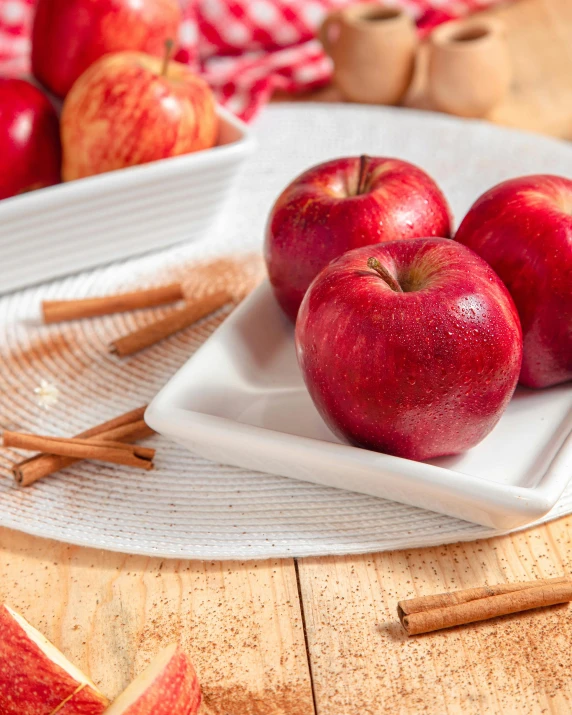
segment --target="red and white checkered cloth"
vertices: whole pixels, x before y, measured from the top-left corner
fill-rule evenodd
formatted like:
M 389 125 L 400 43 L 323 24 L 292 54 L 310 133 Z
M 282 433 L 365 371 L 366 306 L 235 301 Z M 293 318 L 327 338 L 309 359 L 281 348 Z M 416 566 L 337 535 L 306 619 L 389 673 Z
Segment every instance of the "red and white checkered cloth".
M 249 120 L 277 89 L 289 92 L 308 90 L 324 85 L 331 76 L 331 64 L 314 35 L 327 11 L 349 4 L 351 0 L 192 0 L 184 5 L 184 20 L 181 27 L 179 61 L 187 62 L 201 72 L 213 88 L 220 102 L 242 118 Z M 29 40 L 35 0 L 0 0 L 0 74 L 26 74 L 29 70 Z M 490 6 L 500 0 L 394 0 L 384 3 L 404 7 L 417 22 L 421 34 L 442 22 Z

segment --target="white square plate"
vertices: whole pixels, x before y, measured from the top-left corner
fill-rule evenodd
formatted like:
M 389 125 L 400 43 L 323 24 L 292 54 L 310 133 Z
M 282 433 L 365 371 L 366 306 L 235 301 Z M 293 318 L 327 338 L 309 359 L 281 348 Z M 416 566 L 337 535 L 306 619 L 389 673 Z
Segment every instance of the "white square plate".
M 536 520 L 552 509 L 572 475 L 572 387 L 570 383 L 541 391 L 519 389 L 494 431 L 481 443 L 464 454 L 421 463 L 344 445 L 329 431 L 316 410 L 305 387 L 296 361 L 292 325 L 283 317 L 266 281 L 236 310 L 157 395 L 147 410 L 146 421 L 156 430 L 202 456 L 215 461 L 391 499 L 500 529 L 511 529 Z
M 217 147 L 56 185 L 0 201 L 0 293 L 10 292 L 19 288 L 168 246 L 183 240 L 191 241 L 200 240 L 221 212 L 241 162 L 254 150 L 255 142 L 247 125 L 219 106 L 220 132 Z

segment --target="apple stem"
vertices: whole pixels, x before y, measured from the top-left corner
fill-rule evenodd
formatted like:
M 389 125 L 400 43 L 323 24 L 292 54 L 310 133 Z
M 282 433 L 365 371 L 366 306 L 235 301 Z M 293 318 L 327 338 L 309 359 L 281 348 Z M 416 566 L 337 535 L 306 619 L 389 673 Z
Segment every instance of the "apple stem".
M 366 155 L 360 155 L 360 165 L 358 182 L 357 191 L 356 195 L 360 195 L 364 193 L 367 174 L 367 170 L 370 159 L 370 157 Z
M 397 280 L 393 277 L 387 269 L 382 265 L 378 259 L 374 257 L 370 257 L 367 262 L 367 266 L 376 272 L 393 291 L 401 294 L 403 291 Z
M 172 56 L 174 48 L 174 41 L 171 39 L 167 39 L 165 42 L 165 52 L 163 58 L 163 62 L 161 70 L 161 75 L 166 76 L 167 74 L 168 66 Z

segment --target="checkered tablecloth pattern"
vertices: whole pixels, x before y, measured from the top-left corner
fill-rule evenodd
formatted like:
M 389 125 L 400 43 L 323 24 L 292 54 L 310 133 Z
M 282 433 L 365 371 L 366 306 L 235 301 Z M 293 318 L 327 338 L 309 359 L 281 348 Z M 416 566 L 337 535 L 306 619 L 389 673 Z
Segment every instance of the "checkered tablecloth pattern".
M 191 0 L 184 3 L 184 20 L 181 26 L 178 59 L 196 67 L 211 84 L 221 103 L 246 120 L 250 119 L 277 89 L 289 92 L 313 89 L 327 82 L 331 73 L 331 65 L 314 35 L 327 11 L 349 4 L 348 0 Z M 0 74 L 23 75 L 29 71 L 30 32 L 35 0 L 0 0 Z M 403 6 L 417 22 L 420 32 L 424 33 L 441 22 L 481 9 L 499 0 L 392 0 L 384 3 Z

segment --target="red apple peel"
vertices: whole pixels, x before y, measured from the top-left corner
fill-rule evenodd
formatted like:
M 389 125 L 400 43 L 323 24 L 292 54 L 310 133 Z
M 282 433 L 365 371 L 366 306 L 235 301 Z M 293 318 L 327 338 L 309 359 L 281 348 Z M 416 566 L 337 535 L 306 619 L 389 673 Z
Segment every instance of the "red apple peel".
M 506 285 L 517 307 L 523 328 L 524 349 L 520 383 L 528 387 L 543 388 L 572 380 L 572 180 L 550 175 L 533 175 L 508 180 L 488 190 L 472 206 L 459 227 L 455 239 L 473 250 L 490 264 Z
M 101 715 L 106 709 L 108 701 L 87 676 L 67 660 L 62 653 L 20 615 L 5 605 L 0 605 L 0 712 L 4 715 L 43 715 L 47 712 L 69 715 Z
M 219 123 L 213 94 L 206 82 L 190 70 L 187 66 L 169 59 L 168 49 L 162 60 L 142 53 L 132 52 L 113 53 L 100 58 L 75 82 L 64 103 L 61 118 L 61 131 L 63 151 L 62 177 L 67 181 L 211 148 L 217 142 Z
M 336 435 L 356 446 L 410 459 L 424 460 L 461 452 L 475 446 L 491 431 L 503 413 L 515 389 L 522 359 L 522 334 L 516 309 L 504 285 L 485 261 L 452 240 L 436 238 L 389 242 L 355 249 L 332 261 L 311 284 L 300 307 L 295 331 L 298 360 L 308 391 L 323 419 Z
M 276 200 L 267 222 L 264 251 L 269 278 L 275 295 L 285 314 L 294 322 L 303 297 L 313 279 L 329 262 L 349 250 L 362 246 L 375 245 L 392 240 L 407 240 L 425 236 L 451 237 L 451 215 L 446 199 L 432 178 L 420 168 L 398 159 L 362 155 L 336 159 L 310 168 L 291 182 Z
M 182 16 L 178 0 L 57 0 L 37 0 L 32 35 L 32 50 L 31 57 L 33 74 L 40 82 L 58 97 L 64 98 L 78 78 L 95 62 L 105 54 L 129 50 L 143 52 L 159 57 L 163 56 L 165 39 L 178 37 Z
M 127 687 L 106 711 L 106 715 L 195 715 L 199 709 L 201 701 L 201 693 L 198 679 L 190 659 L 178 645 L 172 644 L 160 652 L 147 668 Z
M 0 78 L 0 199 L 8 198 L 29 191 L 53 185 L 60 181 L 61 150 L 58 117 L 48 98 L 35 86 L 24 80 L 12 78 Z

